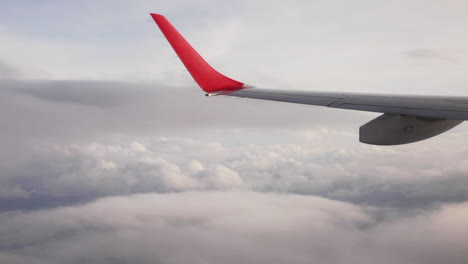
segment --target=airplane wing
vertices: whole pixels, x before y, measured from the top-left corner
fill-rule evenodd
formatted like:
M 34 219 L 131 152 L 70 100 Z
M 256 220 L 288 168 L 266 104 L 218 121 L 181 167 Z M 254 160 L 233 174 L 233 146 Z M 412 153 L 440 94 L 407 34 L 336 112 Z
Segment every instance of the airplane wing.
M 440 134 L 458 125 L 465 120 L 468 120 L 468 97 L 420 96 L 373 94 L 328 92 L 280 90 L 259 88 L 253 87 L 227 77 L 215 70 L 206 62 L 165 17 L 159 14 L 150 14 L 153 18 L 189 72 L 200 87 L 205 91 L 207 96 L 221 95 L 293 103 L 303 104 L 345 109 L 384 113 L 380 116 L 360 127 L 360 142 L 376 145 L 395 145 L 411 143 L 426 139 Z

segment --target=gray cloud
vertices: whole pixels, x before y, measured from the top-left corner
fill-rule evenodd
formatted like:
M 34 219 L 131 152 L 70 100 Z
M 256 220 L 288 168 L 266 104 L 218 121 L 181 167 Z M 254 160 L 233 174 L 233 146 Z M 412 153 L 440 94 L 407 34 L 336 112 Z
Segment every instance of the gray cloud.
M 15 91 L 21 92 L 39 99 L 48 100 L 52 102 L 65 103 L 69 103 L 100 107 L 116 107 L 132 102 L 139 97 L 143 97 L 145 93 L 142 89 L 136 89 L 137 91 L 132 91 L 128 89 L 131 85 L 126 83 L 118 82 L 78 81 L 33 81 L 18 83 L 11 83 L 7 87 Z M 143 94 L 136 95 L 136 92 L 143 92 Z
M 405 53 L 408 57 L 415 58 L 437 58 L 441 55 L 439 53 L 433 50 L 429 49 L 414 49 L 416 50 L 412 50 Z
M 177 87 L 170 87 L 156 83 L 150 84 L 86 81 L 5 81 L 0 83 L 1 92 L 0 118 L 9 123 L 9 127 L 0 133 L 15 136 L 55 140 L 65 137 L 72 139 L 94 137 L 100 133 L 123 134 L 150 134 L 159 132 L 224 128 L 237 128 L 247 126 L 258 129 L 280 127 L 287 124 L 288 127 L 316 127 L 325 122 L 341 127 L 355 123 L 347 118 L 342 118 L 343 111 L 332 111 L 320 108 L 288 104 L 283 104 L 280 109 L 277 103 L 246 100 L 222 97 L 206 98 L 198 88 L 192 87 L 183 88 Z M 347 112 L 348 114 L 366 119 L 375 115 Z M 341 122 L 330 122 L 329 119 L 342 119 Z
M 408 51 L 404 53 L 408 58 L 412 59 L 425 60 L 423 59 L 430 60 L 435 60 L 441 62 L 460 64 L 468 64 L 468 51 L 461 49 L 450 49 L 444 48 L 446 49 L 416 49 Z
M 468 245 L 463 234 L 467 232 L 466 216 L 459 213 L 467 210 L 467 203 L 444 206 L 424 215 L 377 221 L 369 213 L 372 209 L 310 196 L 262 194 L 247 192 L 213 192 L 215 193 L 152 194 L 104 199 L 87 205 L 26 213 L 0 214 L 0 258 L 1 262 L 27 263 L 32 259 L 40 263 L 123 263 L 127 262 L 150 263 L 238 263 L 240 259 L 245 263 L 274 263 L 283 262 L 308 263 L 312 260 L 318 260 L 322 263 L 426 263 L 466 263 Z
M 18 79 L 20 76 L 21 75 L 19 70 L 7 64 L 1 60 L 0 61 L 0 80 L 5 80 Z

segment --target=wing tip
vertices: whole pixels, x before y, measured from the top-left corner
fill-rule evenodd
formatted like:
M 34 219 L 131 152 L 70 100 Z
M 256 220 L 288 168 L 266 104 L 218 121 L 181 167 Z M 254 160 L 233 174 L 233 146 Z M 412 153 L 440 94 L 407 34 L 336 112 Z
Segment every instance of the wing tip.
M 157 13 L 150 13 L 150 15 L 154 20 L 165 19 L 166 19 L 165 16 L 162 15 Z
M 204 91 L 209 93 L 228 90 L 230 91 L 239 90 L 244 88 L 244 83 L 232 79 L 223 75 L 210 66 L 175 28 L 163 15 L 155 13 L 149 13 L 161 30 L 192 76 L 198 84 Z

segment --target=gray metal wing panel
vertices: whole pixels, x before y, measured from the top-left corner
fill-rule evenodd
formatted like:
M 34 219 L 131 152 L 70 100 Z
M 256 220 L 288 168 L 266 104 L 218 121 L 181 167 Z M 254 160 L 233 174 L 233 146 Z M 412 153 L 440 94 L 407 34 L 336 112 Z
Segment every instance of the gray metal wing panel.
M 253 88 L 249 88 L 235 92 L 227 93 L 225 95 L 240 97 L 286 102 L 313 105 L 326 106 L 336 108 L 384 113 L 396 115 L 409 115 L 457 120 L 468 120 L 468 97 L 432 96 L 412 96 L 371 94 L 324 92 L 296 91 L 285 91 L 269 89 Z
M 225 94 L 231 96 L 256 99 L 277 101 L 293 103 L 313 105 L 322 106 L 328 106 L 336 102 L 341 99 L 345 98 L 342 93 L 326 92 L 312 92 L 290 91 L 282 91 L 270 89 L 250 88 L 245 89 L 234 92 L 229 92 Z

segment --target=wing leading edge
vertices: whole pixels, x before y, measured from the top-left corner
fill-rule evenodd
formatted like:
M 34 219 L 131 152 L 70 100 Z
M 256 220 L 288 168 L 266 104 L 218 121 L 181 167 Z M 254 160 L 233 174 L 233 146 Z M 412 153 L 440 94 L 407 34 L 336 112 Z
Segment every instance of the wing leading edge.
M 153 18 L 181 60 L 200 87 L 209 95 L 223 95 L 264 100 L 322 106 L 334 108 L 384 113 L 383 115 L 362 126 L 360 130 L 360 142 L 377 145 L 394 145 L 411 143 L 429 138 L 440 134 L 456 126 L 468 118 L 468 97 L 420 96 L 373 94 L 326 92 L 279 90 L 251 87 L 222 75 L 210 66 L 169 22 L 164 16 L 157 14 L 150 14 Z

